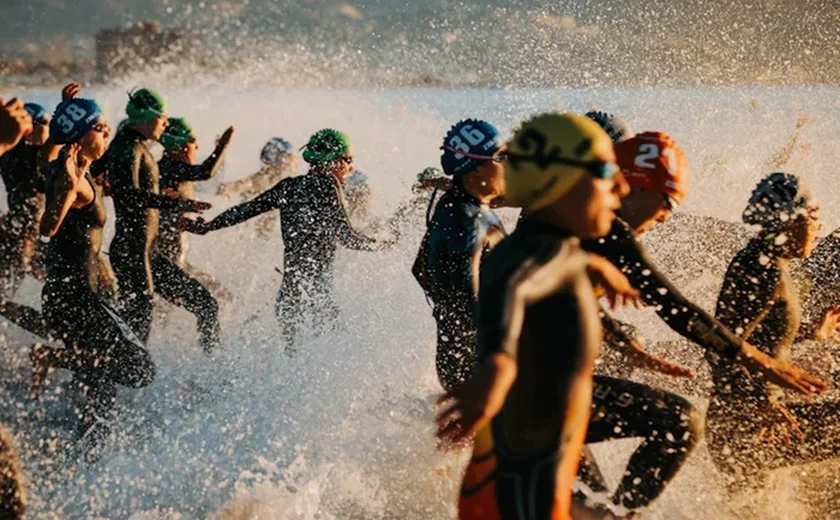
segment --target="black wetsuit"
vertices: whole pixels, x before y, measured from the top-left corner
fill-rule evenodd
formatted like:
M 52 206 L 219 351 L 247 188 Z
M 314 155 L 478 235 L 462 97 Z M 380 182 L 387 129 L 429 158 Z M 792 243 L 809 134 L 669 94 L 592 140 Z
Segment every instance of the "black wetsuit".
M 38 238 L 38 226 L 44 210 L 44 178 L 39 167 L 40 146 L 21 143 L 0 158 L 0 172 L 7 192 L 8 212 L 3 218 L 2 225 L 3 236 L 0 245 L 0 277 L 2 277 L 2 291 L 7 295 L 13 294 L 18 288 L 25 274 L 30 273 L 43 280 L 43 249 Z
M 359 250 L 375 250 L 381 247 L 375 240 L 364 236 L 353 229 L 348 218 L 340 185 L 332 174 L 320 172 L 311 172 L 305 175 L 283 179 L 272 188 L 252 200 L 227 210 L 212 221 L 213 230 L 228 227 L 273 210 L 280 210 L 281 225 L 284 248 L 284 272 L 282 285 L 277 297 L 275 310 L 288 346 L 293 345 L 305 314 L 312 314 L 317 329 L 322 330 L 336 321 L 339 311 L 333 297 L 333 273 L 337 245 Z
M 142 342 L 118 316 L 116 312 L 105 304 L 96 294 L 99 277 L 99 256 L 106 213 L 102 192 L 87 173 L 86 178 L 95 191 L 95 200 L 83 208 L 69 210 L 58 231 L 50 240 L 46 259 L 47 279 L 42 292 L 42 308 L 46 324 L 66 345 L 67 355 L 58 367 L 75 371 L 89 387 L 88 401 L 93 413 L 101 417 L 113 407 L 117 384 L 137 389 L 149 385 L 155 377 L 155 367 Z
M 437 324 L 436 368 L 439 381 L 445 389 L 450 390 L 461 384 L 471 376 L 476 364 L 476 328 L 474 320 L 479 265 L 483 256 L 507 234 L 497 214 L 486 206 L 482 205 L 459 186 L 454 186 L 440 198 L 430 222 L 415 263 L 414 271 L 433 307 L 433 315 Z
M 555 489 L 557 478 L 572 479 L 575 461 L 570 461 L 585 429 L 592 370 L 601 340 L 598 312 L 593 289 L 586 274 L 588 259 L 574 238 L 552 227 L 524 221 L 511 236 L 501 242 L 488 255 L 481 268 L 478 308 L 478 361 L 502 351 L 517 360 L 518 374 L 501 411 L 476 438 L 472 460 L 466 472 L 459 506 L 461 519 L 500 518 L 504 520 L 544 520 L 565 517 L 568 511 L 559 511 Z
M 186 212 L 176 208 L 161 209 L 160 216 L 160 229 L 152 256 L 152 268 L 155 290 L 167 300 L 181 306 L 196 315 L 203 348 L 209 352 L 218 346 L 220 329 L 218 314 L 218 303 L 206 286 L 201 283 L 198 278 L 211 278 L 186 264 L 187 240 L 186 235 L 179 228 L 179 222 Z M 192 199 L 194 195 L 193 182 L 207 180 L 213 177 L 218 171 L 225 148 L 220 145 L 201 165 L 192 165 L 165 157 L 158 164 L 160 176 L 160 190 L 173 190 L 183 199 Z
M 158 166 L 146 145 L 146 138 L 128 126 L 118 131 L 105 155 L 91 167 L 98 173 L 105 173 L 116 211 L 115 234 L 110 246 L 110 259 L 120 287 L 122 314 L 141 339 L 147 342 L 152 318 L 152 308 L 156 275 L 161 281 L 177 279 L 179 270 L 171 261 L 153 251 L 159 228 L 159 210 L 176 210 L 182 207 L 182 199 L 160 195 Z M 218 343 L 218 305 L 205 288 L 203 295 L 190 297 L 190 301 L 202 301 L 193 310 L 197 315 L 202 346 L 208 351 Z M 176 304 L 187 304 L 181 297 L 181 284 L 162 284 L 161 295 Z M 201 286 L 196 284 L 195 290 L 201 290 Z
M 722 361 L 713 352 L 706 352 L 706 359 L 711 367 L 714 386 L 707 414 L 709 450 L 717 466 L 739 487 L 748 484 L 756 485 L 762 482 L 759 474 L 764 470 L 840 457 L 840 427 L 836 421 L 840 411 L 840 402 L 792 403 L 785 405 L 798 421 L 805 437 L 802 441 L 795 440 L 788 444 L 758 438 L 758 433 L 765 424 L 762 420 L 768 416 L 768 404 L 782 401 L 781 390 L 747 374 L 744 370 Z M 786 260 L 777 257 L 771 241 L 758 238 L 751 241 L 730 263 L 718 300 L 716 314 L 719 319 L 760 350 L 780 360 L 789 360 L 792 346 L 799 332 L 801 320 L 801 301 Z
M 644 441 L 631 458 L 621 483 L 613 498 L 614 502 L 632 509 L 644 507 L 658 497 L 702 438 L 703 422 L 694 406 L 687 400 L 675 394 L 637 383 L 605 376 L 595 376 L 595 391 L 593 395 L 593 414 L 586 443 L 595 443 L 618 438 L 643 437 Z M 653 264 L 634 233 L 625 222 L 617 218 L 609 233 L 603 238 L 585 241 L 582 246 L 588 251 L 607 258 L 627 276 L 632 286 L 640 291 L 642 299 L 676 332 L 710 350 L 717 352 L 730 363 L 740 350 L 741 341 L 710 315 L 684 297 Z M 607 341 L 618 341 L 624 334 L 608 320 L 604 321 Z M 598 476 L 597 470 L 585 459 L 582 469 L 584 476 Z M 587 483 L 596 490 L 606 486 L 596 479 Z

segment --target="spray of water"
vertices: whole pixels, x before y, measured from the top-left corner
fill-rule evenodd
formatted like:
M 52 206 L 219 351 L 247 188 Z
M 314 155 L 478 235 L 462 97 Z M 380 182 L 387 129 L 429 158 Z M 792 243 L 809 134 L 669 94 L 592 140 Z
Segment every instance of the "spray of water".
M 41 404 L 26 398 L 28 336 L 11 328 L 4 329 L 1 376 L 5 397 L 0 413 L 14 433 L 29 479 L 33 518 L 230 519 L 454 519 L 457 484 L 466 453 L 437 453 L 432 438 L 433 399 L 438 390 L 434 372 L 434 321 L 409 271 L 422 229 L 420 222 L 395 251 L 379 253 L 340 252 L 336 292 L 342 313 L 337 329 L 321 336 L 307 335 L 295 356 L 285 355 L 272 309 L 282 264 L 280 236 L 261 238 L 249 224 L 193 239 L 190 262 L 213 275 L 235 295 L 233 304 L 222 307 L 223 350 L 207 358 L 197 346 L 193 317 L 180 309 L 154 324 L 149 346 L 160 372 L 151 388 L 119 393 L 120 417 L 115 445 L 99 462 L 86 466 L 69 456 L 71 432 L 65 419 L 71 416 L 74 390 L 67 374 L 54 374 Z M 837 125 L 822 108 L 838 97 L 836 88 L 710 89 L 636 89 L 431 90 L 404 88 L 365 90 L 253 88 L 196 85 L 167 91 L 171 114 L 189 118 L 197 129 L 202 150 L 210 150 L 215 136 L 231 123 L 238 128 L 221 176 L 227 182 L 258 169 L 258 152 L 267 139 L 278 134 L 301 145 L 311 132 L 325 126 L 339 127 L 352 136 L 359 168 L 367 173 L 374 192 L 373 217 L 387 217 L 399 201 L 410 196 L 409 186 L 416 172 L 438 161 L 439 140 L 451 123 L 462 117 L 482 116 L 508 132 L 528 114 L 557 107 L 580 111 L 596 107 L 622 114 L 637 130 L 662 129 L 680 141 L 694 167 L 694 181 L 683 211 L 730 220 L 738 218 L 751 187 L 765 171 L 765 162 L 787 143 L 802 113 L 812 118 L 800 131 L 800 143 L 811 143 L 810 150 L 794 145 L 786 163 L 811 182 L 826 203 L 840 196 L 828 172 L 840 153 L 833 145 Z M 779 474 L 768 494 L 745 499 L 749 504 L 730 504 L 702 447 L 649 514 L 651 519 L 790 518 L 799 518 L 795 471 Z M 680 259 L 692 254 L 675 247 L 699 239 L 698 230 L 678 225 L 649 238 L 664 266 L 680 277 Z M 122 85 L 92 92 L 107 108 L 112 123 L 120 120 L 127 87 L 155 82 L 135 77 Z M 596 453 L 616 480 L 634 441 L 598 445 Z M 688 286 L 687 294 L 709 305 L 724 267 L 716 263 L 708 272 L 710 283 Z M 647 310 L 631 317 L 651 338 L 673 338 Z M 214 186 L 198 193 L 215 204 L 210 216 L 234 202 L 213 196 Z M 38 285 L 27 281 L 18 300 L 38 304 Z M 27 96 L 48 105 L 57 102 L 56 91 L 33 91 Z M 700 367 L 698 352 L 686 347 L 677 360 Z M 838 209 L 823 204 L 829 229 L 838 223 Z M 686 389 L 701 401 L 706 392 L 702 383 Z M 641 375 L 659 385 L 679 389 L 673 382 Z

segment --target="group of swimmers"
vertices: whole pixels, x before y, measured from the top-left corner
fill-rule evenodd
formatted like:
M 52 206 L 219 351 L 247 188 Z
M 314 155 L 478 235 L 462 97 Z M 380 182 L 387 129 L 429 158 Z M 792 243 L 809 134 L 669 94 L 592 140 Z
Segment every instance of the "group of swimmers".
M 479 119 L 460 120 L 442 139 L 441 169 L 428 168 L 418 175 L 414 198 L 401 206 L 390 225 L 398 239 L 410 217 L 422 216 L 426 228 L 412 272 L 426 294 L 437 324 L 436 369 L 443 389 L 438 435 L 442 443 L 474 442 L 459 497 L 460 519 L 569 519 L 574 510 L 601 518 L 631 518 L 654 502 L 683 465 L 706 431 L 716 465 L 735 488 L 756 484 L 767 469 L 836 457 L 840 444 L 830 419 L 838 403 L 785 404 L 782 388 L 808 395 L 823 393 L 827 384 L 787 362 L 794 340 L 833 338 L 840 323 L 840 295 L 823 292 L 803 322 L 799 295 L 790 273 L 790 260 L 809 257 L 819 228 L 816 202 L 800 178 L 777 172 L 759 181 L 743 215 L 757 235 L 729 266 L 714 317 L 683 296 L 655 266 L 636 236 L 665 220 L 687 194 L 689 169 L 685 153 L 671 137 L 658 130 L 633 134 L 622 120 L 602 112 L 583 114 L 546 113 L 524 120 L 507 143 L 494 125 Z M 247 199 L 207 222 L 198 215 L 210 206 L 194 199 L 192 183 L 214 177 L 235 131 L 225 130 L 207 160 L 198 164 L 195 131 L 184 118 L 169 117 L 163 96 L 145 87 L 129 94 L 125 120 L 114 133 L 95 100 L 80 97 L 80 86 L 69 84 L 51 118 L 42 107 L 14 100 L 0 110 L 0 170 L 9 194 L 9 210 L 4 220 L 2 316 L 45 339 L 30 350 L 36 399 L 51 367 L 70 370 L 87 397 L 78 435 L 90 441 L 84 455 L 90 461 L 97 459 L 119 386 L 141 388 L 155 380 L 155 365 L 147 349 L 155 293 L 195 314 L 201 347 L 210 354 L 220 345 L 219 309 L 212 278 L 187 264 L 185 232 L 203 235 L 279 209 L 284 250 L 283 280 L 275 305 L 287 349 L 292 351 L 306 317 L 321 331 L 334 326 L 339 309 L 333 298 L 333 269 L 338 245 L 367 252 L 391 248 L 395 241 L 368 238 L 353 227 L 347 204 L 355 196 L 345 187 L 355 169 L 351 143 L 345 133 L 329 128 L 314 133 L 302 150 L 309 173 L 291 177 L 296 159 L 291 144 L 276 137 L 260 154 L 266 169 L 245 180 L 221 186 L 218 194 L 245 193 Z M 690 401 L 666 390 L 593 372 L 602 342 L 620 351 L 632 365 L 677 377 L 692 377 L 691 371 L 647 352 L 639 331 L 613 317 L 601 300 L 612 308 L 633 303 L 650 306 L 675 331 L 703 348 L 715 384 L 705 422 Z M 606 504 L 591 499 L 609 489 L 586 445 L 619 438 L 643 438 Z M 24 273 L 44 279 L 41 312 L 9 301 Z M 105 195 L 114 199 L 116 230 L 106 263 L 102 257 L 102 232 L 106 220 Z M 517 230 L 508 235 L 494 207 L 522 208 Z M 833 264 L 822 260 L 801 270 L 815 287 Z M 158 162 L 148 146 L 154 140 L 165 148 Z M 839 252 L 832 241 L 820 259 Z M 577 480 L 583 489 L 571 494 Z

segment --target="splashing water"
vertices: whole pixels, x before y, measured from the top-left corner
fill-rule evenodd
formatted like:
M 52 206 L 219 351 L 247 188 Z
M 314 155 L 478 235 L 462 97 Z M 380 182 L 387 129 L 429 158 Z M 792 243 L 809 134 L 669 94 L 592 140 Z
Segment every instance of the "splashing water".
M 69 427 L 58 419 L 70 416 L 72 386 L 66 373 L 53 373 L 41 404 L 27 400 L 29 335 L 7 327 L 0 371 L 6 397 L 0 411 L 16 437 L 29 478 L 34 518 L 227 519 L 447 519 L 455 517 L 455 498 L 465 453 L 436 453 L 432 437 L 433 397 L 439 391 L 434 372 L 434 320 L 409 270 L 422 231 L 419 227 L 393 251 L 381 253 L 340 252 L 336 275 L 337 297 L 342 313 L 337 330 L 318 337 L 307 336 L 294 356 L 285 355 L 273 309 L 282 263 L 280 237 L 259 238 L 250 223 L 193 239 L 189 262 L 212 274 L 234 294 L 234 304 L 222 307 L 223 350 L 209 358 L 198 349 L 193 317 L 177 308 L 167 320 L 156 319 L 149 345 L 159 371 L 154 385 L 139 391 L 120 390 L 121 446 L 88 467 L 68 456 Z M 508 132 L 526 115 L 556 108 L 583 112 L 594 106 L 623 115 L 638 130 L 656 129 L 670 132 L 686 151 L 693 169 L 692 188 L 682 210 L 729 220 L 738 219 L 751 189 L 792 134 L 801 115 L 812 117 L 800 130 L 800 141 L 775 169 L 789 168 L 809 181 L 822 201 L 828 230 L 837 225 L 840 209 L 829 203 L 840 196 L 830 168 L 838 162 L 837 123 L 824 109 L 835 106 L 839 91 L 833 88 L 758 88 L 458 90 L 391 89 L 363 91 L 211 87 L 196 86 L 167 92 L 170 115 L 188 117 L 197 130 L 203 153 L 211 149 L 214 137 L 231 123 L 238 128 L 221 176 L 227 182 L 257 170 L 259 151 L 268 138 L 279 134 L 300 146 L 313 131 L 325 126 L 339 127 L 353 138 L 358 167 L 368 175 L 374 194 L 372 213 L 383 218 L 405 197 L 416 172 L 439 161 L 439 142 L 450 124 L 463 117 L 484 117 Z M 737 518 L 702 447 L 646 517 L 654 519 L 706 519 Z M 785 473 L 773 483 L 768 504 L 757 498 L 748 507 L 767 518 L 802 518 L 793 477 Z M 597 446 L 596 453 L 616 480 L 634 442 L 624 441 Z M 107 108 L 112 125 L 121 119 L 125 87 L 92 92 Z M 668 339 L 670 333 L 647 311 L 634 319 L 650 337 Z M 198 188 L 200 198 L 215 203 L 211 216 L 236 202 L 211 195 L 218 180 Z M 17 300 L 37 305 L 39 286 L 27 282 Z M 34 91 L 24 97 L 49 105 L 58 101 L 58 92 Z M 687 293 L 707 305 L 714 293 L 705 285 Z M 658 258 L 668 260 L 668 247 L 657 249 Z

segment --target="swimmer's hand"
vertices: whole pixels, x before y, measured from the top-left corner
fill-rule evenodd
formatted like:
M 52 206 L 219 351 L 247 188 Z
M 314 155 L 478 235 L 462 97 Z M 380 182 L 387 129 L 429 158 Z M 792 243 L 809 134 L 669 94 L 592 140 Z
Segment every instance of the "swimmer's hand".
M 501 410 L 510 389 L 516 378 L 517 370 L 516 361 L 507 354 L 497 353 L 486 359 L 472 378 L 458 388 L 447 393 L 437 400 L 437 405 L 445 407 L 437 417 L 437 437 L 442 447 L 459 444 L 472 437 L 482 428 Z
M 21 99 L 15 98 L 4 104 L 3 100 L 0 97 L 0 155 L 16 146 L 20 141 L 24 137 L 32 132 L 32 118 L 24 108 Z
M 201 213 L 211 208 L 212 206 L 210 203 L 192 200 L 190 199 L 182 199 L 181 204 L 181 209 L 186 212 L 197 213 Z
M 216 141 L 217 146 L 224 148 L 226 148 L 230 142 L 235 132 L 235 128 L 231 125 Z
M 796 419 L 783 403 L 771 402 L 767 408 L 765 416 L 760 418 L 760 421 L 763 425 L 757 435 L 758 439 L 767 441 L 776 444 L 791 444 L 794 440 L 799 441 L 803 440 L 804 435 Z
M 80 84 L 73 82 L 71 82 L 64 87 L 61 92 L 62 100 L 65 101 L 76 98 L 80 94 L 81 90 Z
M 211 231 L 212 229 L 209 222 L 200 217 L 193 219 L 182 217 L 178 223 L 178 227 L 180 230 L 199 235 L 204 235 Z
M 825 341 L 823 340 L 837 339 L 838 333 L 840 333 L 840 305 L 827 311 L 820 325 L 814 332 L 814 339 Z
M 629 363 L 637 368 L 657 372 L 672 377 L 694 379 L 695 375 L 693 371 L 689 369 L 648 352 L 637 341 L 631 341 L 628 347 L 623 353 Z
M 620 306 L 625 306 L 632 304 L 637 307 L 641 306 L 639 291 L 633 288 L 626 276 L 608 260 L 598 255 L 593 254 L 589 254 L 589 262 L 587 268 L 587 272 L 593 285 L 601 286 L 605 290 L 610 306 L 613 310 Z
M 752 345 L 743 342 L 737 361 L 751 373 L 763 376 L 766 381 L 784 388 L 791 389 L 808 396 L 824 393 L 829 386 L 823 380 L 808 373 L 802 369 L 789 363 L 778 360 L 760 351 Z

